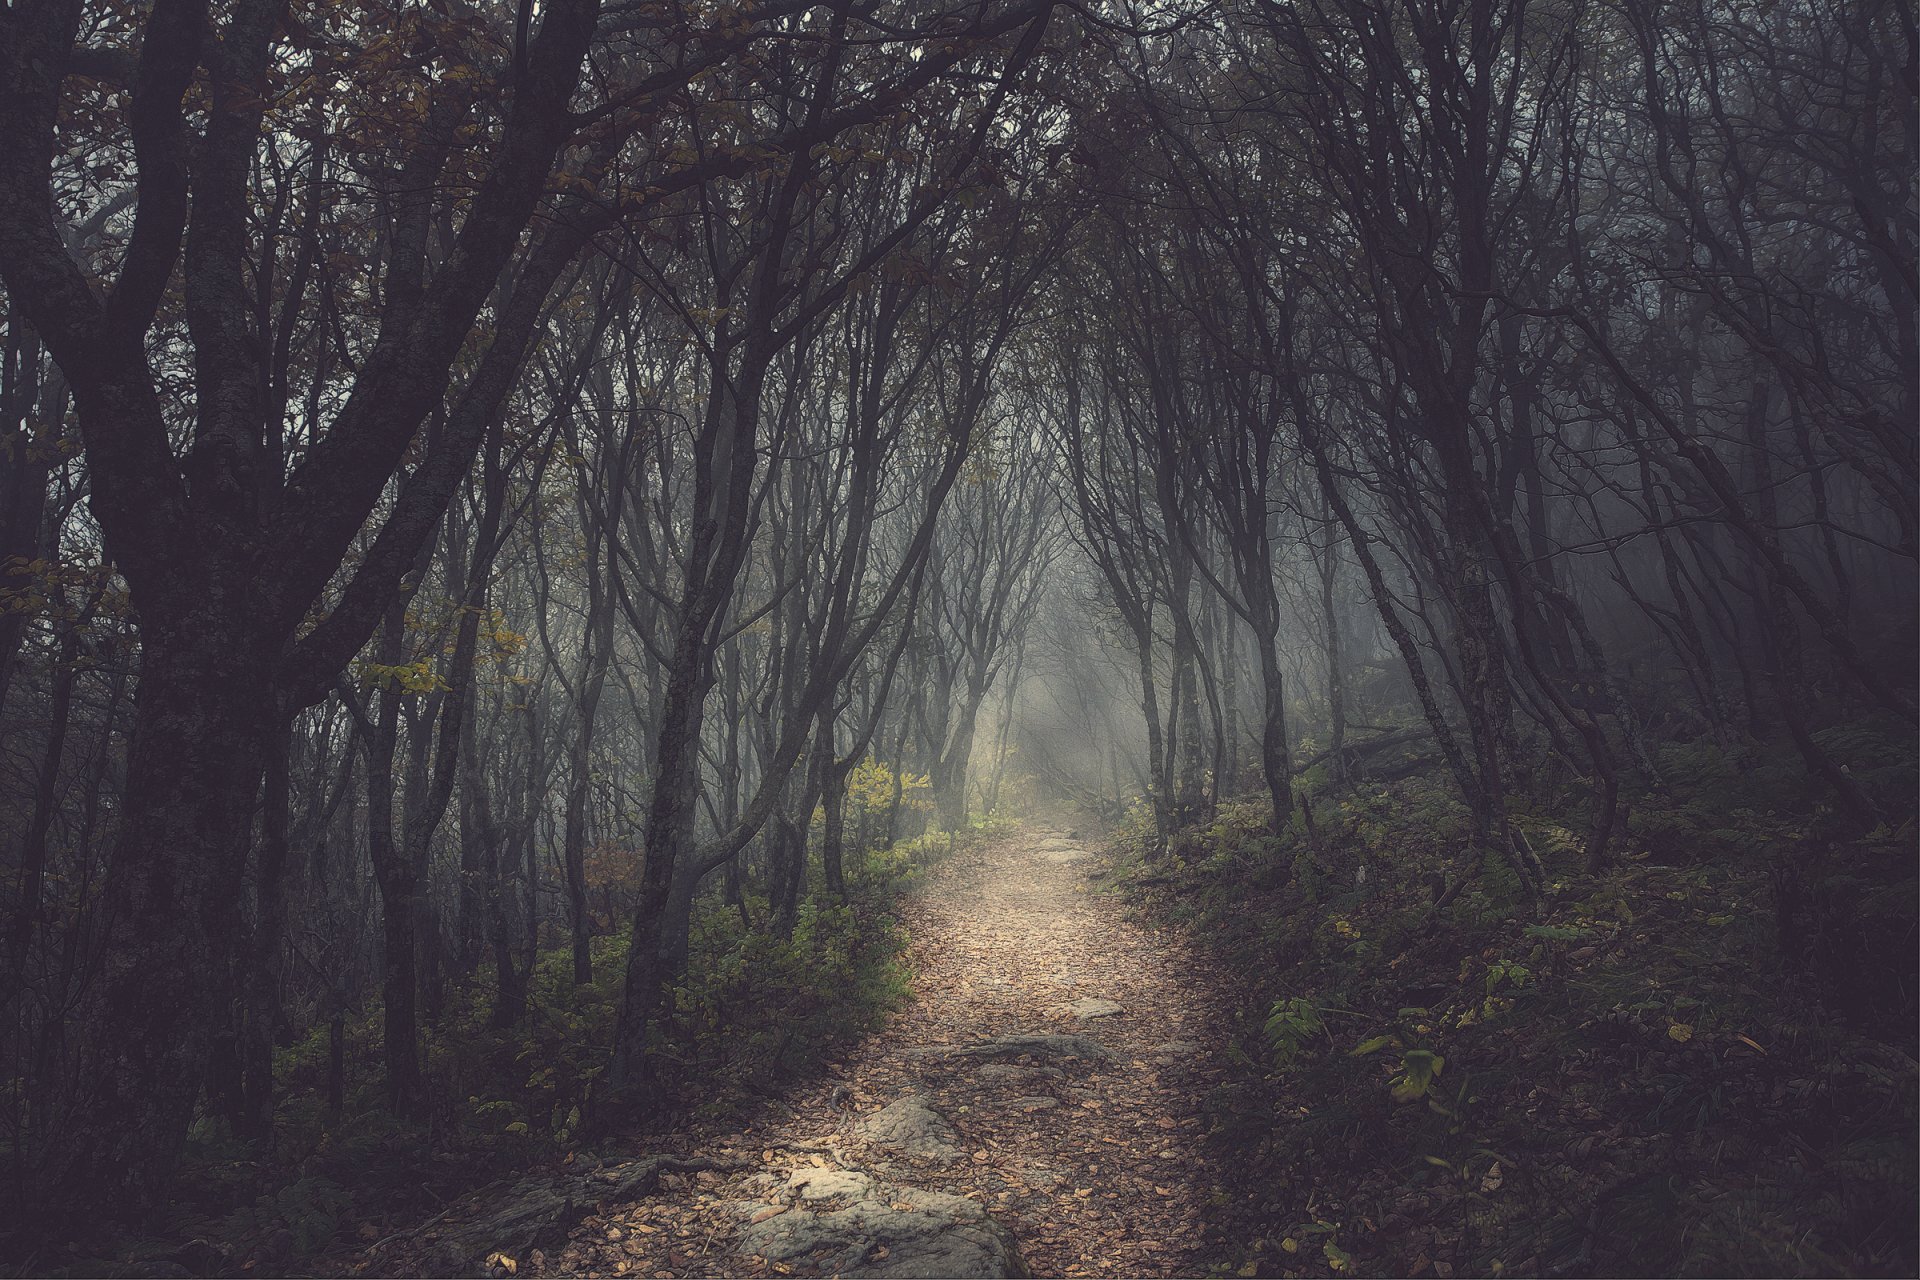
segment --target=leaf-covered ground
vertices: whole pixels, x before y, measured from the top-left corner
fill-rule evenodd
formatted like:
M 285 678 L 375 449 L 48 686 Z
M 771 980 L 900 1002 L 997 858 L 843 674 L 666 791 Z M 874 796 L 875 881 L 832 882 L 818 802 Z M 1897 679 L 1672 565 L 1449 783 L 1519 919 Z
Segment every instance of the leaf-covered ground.
M 1148 918 L 1181 925 L 1244 976 L 1230 1082 L 1211 1099 L 1217 1149 L 1234 1152 L 1232 1198 L 1241 1210 L 1230 1267 L 1246 1275 L 1913 1275 L 1916 1264 L 1915 904 L 1913 822 L 1843 841 L 1790 814 L 1788 784 L 1759 770 L 1723 768 L 1684 794 L 1679 755 L 1671 758 L 1672 794 L 1642 800 L 1607 872 L 1586 875 L 1579 840 L 1547 811 L 1519 815 L 1549 873 L 1545 898 L 1529 901 L 1504 863 L 1490 858 L 1447 911 L 1434 910 L 1435 884 L 1458 869 L 1458 804 L 1430 775 L 1343 791 L 1322 804 L 1316 841 L 1267 836 L 1258 805 L 1233 804 L 1155 864 L 1139 861 L 1120 877 Z
M 963 847 L 933 868 L 903 909 L 914 976 L 912 997 L 890 1022 L 811 1082 L 789 1091 L 750 1126 L 684 1132 L 657 1146 L 713 1162 L 716 1168 L 666 1173 L 652 1195 L 594 1205 L 561 1241 L 494 1261 L 518 1275 L 830 1275 L 831 1257 L 765 1258 L 740 1242 L 744 1226 L 803 1211 L 786 1187 L 797 1170 L 857 1170 L 883 1176 L 910 1201 L 915 1191 L 952 1193 L 979 1204 L 1012 1231 L 1025 1266 L 1040 1275 L 1193 1275 L 1213 1271 L 1229 1249 L 1220 1232 L 1227 1180 L 1209 1137 L 1208 1101 L 1227 1076 L 1216 1055 L 1232 1022 L 1232 978 L 1185 940 L 1133 917 L 1117 896 L 1097 889 L 1104 866 L 1077 836 L 1034 825 Z M 456 1203 L 439 1219 L 346 1263 L 372 1272 L 402 1273 L 421 1269 L 439 1239 L 499 1213 L 499 1192 Z M 872 1141 L 867 1118 L 904 1098 L 917 1098 L 951 1125 L 957 1156 L 927 1160 Z M 950 1054 L 1026 1034 L 1085 1036 L 1110 1055 L 1101 1061 L 1044 1053 Z

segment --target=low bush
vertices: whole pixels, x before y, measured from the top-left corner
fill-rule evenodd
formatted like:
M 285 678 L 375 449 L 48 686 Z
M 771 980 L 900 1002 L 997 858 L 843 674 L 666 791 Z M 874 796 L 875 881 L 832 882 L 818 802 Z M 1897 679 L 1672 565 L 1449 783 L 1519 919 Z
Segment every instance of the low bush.
M 1265 833 L 1263 805 L 1241 801 L 1149 868 L 1144 822 L 1121 834 L 1128 890 L 1155 917 L 1184 922 L 1243 973 L 1268 977 L 1250 997 L 1231 1054 L 1241 1068 L 1212 1101 L 1217 1140 L 1241 1174 L 1243 1274 L 1911 1275 L 1920 1261 L 1916 1238 L 1915 900 L 1912 773 L 1875 733 L 1828 741 L 1896 819 L 1864 837 L 1843 838 L 1811 787 L 1777 756 L 1736 760 L 1708 742 L 1663 751 L 1663 789 L 1641 786 L 1612 870 L 1586 875 L 1577 795 L 1542 794 L 1517 805 L 1515 818 L 1547 868 L 1546 893 L 1531 901 L 1503 858 L 1488 858 L 1447 910 L 1435 910 L 1436 886 L 1458 866 L 1465 815 L 1435 772 L 1313 796 L 1319 839 Z

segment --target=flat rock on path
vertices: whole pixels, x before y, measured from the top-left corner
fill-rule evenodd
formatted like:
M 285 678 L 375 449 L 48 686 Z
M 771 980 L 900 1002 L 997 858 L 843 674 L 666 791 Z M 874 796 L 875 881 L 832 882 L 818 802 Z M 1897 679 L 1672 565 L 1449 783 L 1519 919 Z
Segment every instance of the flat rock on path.
M 1083 997 L 1058 1006 L 1053 1010 L 1057 1015 L 1085 1021 L 1115 1016 L 1124 1013 L 1124 1007 L 1116 1001 L 1097 997 Z
M 913 994 L 896 1016 L 817 1080 L 796 1086 L 749 1129 L 681 1134 L 671 1144 L 691 1157 L 620 1189 L 618 1182 L 529 1188 L 542 1207 L 534 1222 L 487 1246 L 513 1255 L 517 1275 L 704 1276 L 1204 1275 L 1223 1252 L 1207 1233 L 1207 1201 L 1219 1183 L 1206 1151 L 1202 1100 L 1220 1076 L 1210 1050 L 1231 1020 L 1231 981 L 1177 937 L 1137 923 L 1114 896 L 1091 888 L 1103 860 L 1038 825 L 965 847 L 935 865 L 902 910 L 912 943 Z M 487 1242 L 490 1213 L 462 1211 L 455 1220 L 427 1225 L 423 1248 L 368 1259 L 371 1269 L 423 1266 L 436 1233 L 455 1236 L 463 1259 Z M 1078 1014 L 1113 1004 L 1126 1016 Z
M 912 1157 L 943 1163 L 961 1158 L 963 1153 L 955 1143 L 957 1136 L 951 1125 L 919 1096 L 898 1099 L 862 1121 L 859 1126 L 859 1135 L 872 1144 Z
M 761 1183 L 771 1194 L 771 1203 L 744 1201 L 735 1209 L 745 1223 L 734 1246 L 738 1253 L 782 1265 L 803 1261 L 822 1273 L 847 1277 L 1004 1277 L 1024 1275 L 1014 1237 L 975 1200 L 948 1193 L 884 1182 L 858 1170 L 793 1170 L 782 1185 L 763 1174 Z

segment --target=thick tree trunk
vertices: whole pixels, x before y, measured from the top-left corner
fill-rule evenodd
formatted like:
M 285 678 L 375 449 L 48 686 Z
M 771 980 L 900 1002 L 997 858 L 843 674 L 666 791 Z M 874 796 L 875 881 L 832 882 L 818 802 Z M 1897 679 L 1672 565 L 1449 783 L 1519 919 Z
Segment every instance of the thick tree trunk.
M 1347 715 L 1346 681 L 1341 628 L 1335 590 L 1337 563 L 1330 528 L 1329 540 L 1320 572 L 1321 597 L 1330 725 L 1329 745 L 1332 777 L 1337 784 L 1344 784 L 1347 777 L 1346 745 Z
M 251 964 L 243 975 L 245 994 L 241 1054 L 244 1107 L 242 1125 L 245 1135 L 256 1141 L 271 1141 L 275 1100 L 273 1069 L 274 1036 L 280 1020 L 281 957 L 287 910 L 287 877 L 291 848 L 291 790 L 289 777 L 292 716 L 277 716 L 264 762 L 263 808 L 255 880 L 255 896 Z
M 655 781 L 646 832 L 646 850 L 621 1003 L 606 1080 L 608 1099 L 616 1108 L 641 1099 L 652 1078 L 647 1054 L 650 1037 L 664 1007 L 666 981 L 676 974 L 687 943 L 676 940 L 676 918 L 690 924 L 691 888 L 685 890 L 686 908 L 677 906 L 683 894 L 677 869 L 691 857 L 697 789 L 697 750 L 706 687 L 700 669 L 703 625 L 683 617 L 679 642 L 668 675 L 656 753 Z
M 822 877 L 825 888 L 838 899 L 845 902 L 847 895 L 843 864 L 844 858 L 844 808 L 846 777 L 844 772 L 835 770 L 823 788 Z
M 1462 706 L 1467 722 L 1479 787 L 1472 806 L 1476 839 L 1486 841 L 1494 840 L 1505 816 L 1501 741 L 1507 717 L 1508 693 L 1498 625 L 1482 552 L 1483 545 L 1469 487 L 1476 482 L 1469 466 L 1462 477 L 1449 469 L 1445 510 L 1450 560 L 1447 570 L 1449 602 L 1455 615 L 1455 646 L 1459 662 Z
M 942 830 L 952 832 L 963 828 L 967 822 L 969 773 L 979 710 L 985 691 L 969 684 L 950 728 L 946 747 L 936 762 L 934 785 L 937 821 Z
M 55 1217 L 92 1205 L 127 1211 L 158 1198 L 180 1154 L 196 1099 L 207 1076 L 215 994 L 226 990 L 230 943 L 241 923 L 239 905 L 260 765 L 272 737 L 271 655 L 245 628 L 246 602 L 213 593 L 202 606 L 177 619 L 149 619 L 143 635 L 142 670 L 129 746 L 120 835 L 105 888 L 104 918 L 117 943 L 105 952 L 80 1028 L 74 1117 L 34 1185 L 44 1196 L 38 1208 Z
M 1287 726 L 1284 680 L 1277 653 L 1277 619 L 1262 618 L 1257 637 L 1263 697 L 1263 711 L 1261 729 L 1261 767 L 1272 808 L 1271 829 L 1277 834 L 1291 818 L 1294 806 L 1290 746 Z
M 563 863 L 572 955 L 571 980 L 577 986 L 591 983 L 590 921 L 585 873 L 585 829 L 593 714 L 584 704 L 576 710 L 580 718 L 569 754 L 569 778 L 565 804 L 563 848 Z
M 396 1115 L 415 1115 L 422 1092 L 418 1042 L 416 928 L 417 917 L 415 876 L 394 836 L 394 769 L 400 695 L 392 689 L 381 691 L 367 756 L 367 798 L 369 855 L 382 905 L 382 952 L 383 1048 L 387 1102 Z M 390 627 L 384 661 L 393 662 L 396 632 Z
M 1170 834 L 1169 799 L 1165 778 L 1167 771 L 1167 755 L 1158 706 L 1158 694 L 1153 672 L 1151 622 L 1149 617 L 1141 620 L 1133 627 L 1141 704 L 1147 735 L 1148 757 L 1147 764 L 1149 799 L 1155 826 L 1155 839 L 1149 854 L 1158 857 L 1165 852 Z

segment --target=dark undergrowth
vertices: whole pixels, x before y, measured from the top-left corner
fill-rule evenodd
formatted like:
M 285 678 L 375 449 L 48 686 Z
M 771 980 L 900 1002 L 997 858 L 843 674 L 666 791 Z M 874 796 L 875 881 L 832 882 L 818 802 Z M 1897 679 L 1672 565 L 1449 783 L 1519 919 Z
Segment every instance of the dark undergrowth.
M 346 1103 L 336 1115 L 327 1107 L 330 1030 L 324 1023 L 281 1054 L 275 1069 L 281 1090 L 271 1151 L 238 1139 L 214 1116 L 196 1123 L 172 1202 L 138 1231 L 115 1232 L 106 1225 L 83 1241 L 40 1247 L 7 1260 L 11 1273 L 138 1276 L 297 1274 L 313 1270 L 315 1259 L 366 1245 L 430 1216 L 452 1197 L 496 1181 L 588 1157 L 581 1118 L 611 1045 L 627 943 L 625 934 L 593 940 L 594 983 L 574 987 L 567 947 L 542 951 L 535 964 L 525 1023 L 508 1031 L 488 1028 L 495 988 L 485 979 L 460 990 L 424 1038 L 432 1114 L 423 1122 L 402 1122 L 384 1106 L 379 1003 L 374 1000 L 346 1023 Z M 675 991 L 676 1021 L 655 1052 L 664 1099 L 643 1130 L 597 1145 L 597 1156 L 645 1150 L 650 1138 L 683 1126 L 744 1116 L 781 1086 L 873 1028 L 906 992 L 902 934 L 892 914 L 899 895 L 949 840 L 934 836 L 857 860 L 847 904 L 817 899 L 804 904 L 790 939 L 746 927 L 735 909 L 713 901 L 697 917 L 689 982 Z M 749 899 L 749 913 L 764 921 L 766 904 Z
M 1662 789 L 1639 786 L 1610 871 L 1583 871 L 1584 798 L 1571 786 L 1515 808 L 1515 820 L 1547 866 L 1547 893 L 1534 903 L 1504 860 L 1489 858 L 1445 911 L 1435 911 L 1436 885 L 1458 872 L 1466 816 L 1434 770 L 1338 790 L 1311 776 L 1318 840 L 1265 834 L 1261 805 L 1232 803 L 1153 866 L 1141 862 L 1144 826 L 1136 820 L 1119 838 L 1128 889 L 1154 916 L 1183 923 L 1248 977 L 1248 1004 L 1231 1052 L 1242 1071 L 1213 1101 L 1216 1136 L 1238 1170 L 1241 1251 L 1230 1267 L 1242 1275 L 1916 1275 L 1916 906 L 1913 742 L 1897 731 L 1855 727 L 1825 737 L 1892 818 L 1866 837 L 1842 838 L 1793 757 L 1686 744 L 1656 753 Z

